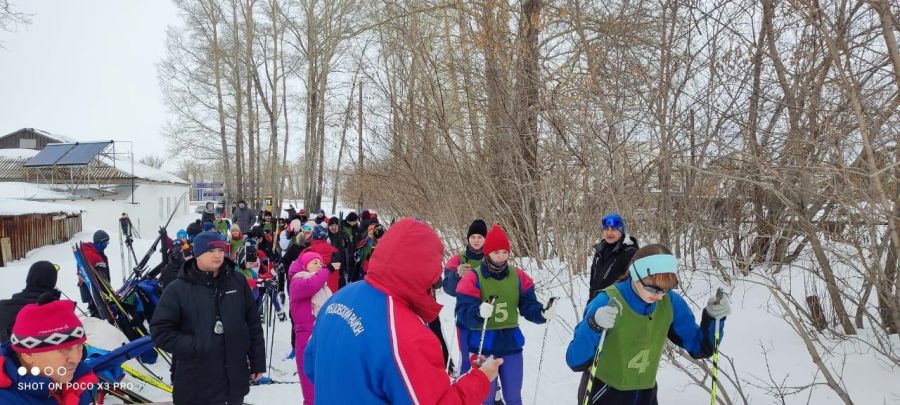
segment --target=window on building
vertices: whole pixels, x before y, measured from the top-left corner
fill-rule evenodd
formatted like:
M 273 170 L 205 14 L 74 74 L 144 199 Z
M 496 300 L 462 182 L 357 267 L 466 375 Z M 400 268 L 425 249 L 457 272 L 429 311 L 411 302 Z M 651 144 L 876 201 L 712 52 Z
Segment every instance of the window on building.
M 37 147 L 37 139 L 31 138 L 20 138 L 19 141 L 19 148 L 26 149 L 36 149 Z

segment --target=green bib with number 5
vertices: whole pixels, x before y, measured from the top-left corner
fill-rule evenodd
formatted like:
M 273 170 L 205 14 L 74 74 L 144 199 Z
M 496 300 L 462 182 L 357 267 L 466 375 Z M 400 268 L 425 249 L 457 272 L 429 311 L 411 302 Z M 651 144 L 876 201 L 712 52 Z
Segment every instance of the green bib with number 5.
M 673 312 L 670 298 L 667 294 L 656 305 L 654 312 L 650 317 L 639 314 L 629 307 L 621 294 L 614 285 L 604 289 L 612 301 L 614 297 L 622 306 L 614 327 L 608 330 L 598 361 L 598 365 L 595 376 L 616 390 L 627 391 L 653 388 L 656 384 L 656 376 L 664 344 L 673 319 Z
M 477 274 L 481 295 L 482 302 L 490 302 L 490 296 L 497 296 L 494 302 L 494 307 L 493 316 L 487 320 L 487 330 L 496 330 L 517 327 L 518 323 L 519 284 L 518 273 L 514 267 L 510 266 L 508 275 L 503 280 L 499 280 L 489 277 L 483 276 L 479 266 L 472 270 Z

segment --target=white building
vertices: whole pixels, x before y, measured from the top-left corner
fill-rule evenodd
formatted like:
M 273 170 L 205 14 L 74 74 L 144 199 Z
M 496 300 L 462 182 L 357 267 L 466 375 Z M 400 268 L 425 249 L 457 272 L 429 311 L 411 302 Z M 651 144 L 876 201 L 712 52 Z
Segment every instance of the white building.
M 127 151 L 118 150 L 116 141 L 86 142 L 71 142 L 70 138 L 58 137 L 40 130 L 24 129 L 0 138 L 0 198 L 8 198 L 58 202 L 83 208 L 82 218 L 85 226 L 99 226 L 115 237 L 118 231 L 118 220 L 123 212 L 128 214 L 138 234 L 146 238 L 153 238 L 160 225 L 164 224 L 172 212 L 177 216 L 187 214 L 189 183 L 165 171 L 144 165 L 133 160 Z M 35 144 L 21 138 L 30 136 L 31 131 L 36 134 L 38 148 L 43 143 L 41 150 L 14 148 L 9 146 Z M 177 227 L 183 227 L 187 224 L 172 224 Z

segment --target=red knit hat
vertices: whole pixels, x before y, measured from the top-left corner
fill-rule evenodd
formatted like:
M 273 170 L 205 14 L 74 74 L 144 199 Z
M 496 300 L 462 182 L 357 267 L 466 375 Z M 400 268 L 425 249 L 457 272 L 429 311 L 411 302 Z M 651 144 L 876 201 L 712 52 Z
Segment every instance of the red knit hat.
M 36 304 L 26 305 L 18 314 L 12 330 L 10 341 L 14 351 L 20 353 L 37 353 L 60 349 L 84 343 L 87 338 L 83 325 L 75 314 L 75 302 L 67 300 L 57 300 L 42 305 Z
M 498 224 L 494 224 L 491 230 L 487 234 L 483 249 L 485 255 L 487 255 L 494 251 L 501 250 L 511 250 L 511 246 L 507 235 L 502 228 Z

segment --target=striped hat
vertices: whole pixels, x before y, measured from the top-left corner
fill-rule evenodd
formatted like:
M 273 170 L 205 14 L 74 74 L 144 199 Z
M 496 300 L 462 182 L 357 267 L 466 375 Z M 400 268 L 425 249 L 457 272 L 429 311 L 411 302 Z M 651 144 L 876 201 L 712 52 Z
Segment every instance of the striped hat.
M 67 300 L 57 300 L 44 304 L 28 304 L 18 313 L 10 338 L 12 349 L 19 353 L 34 353 L 45 352 L 64 348 L 84 343 L 87 339 L 84 327 L 75 314 L 75 302 Z

